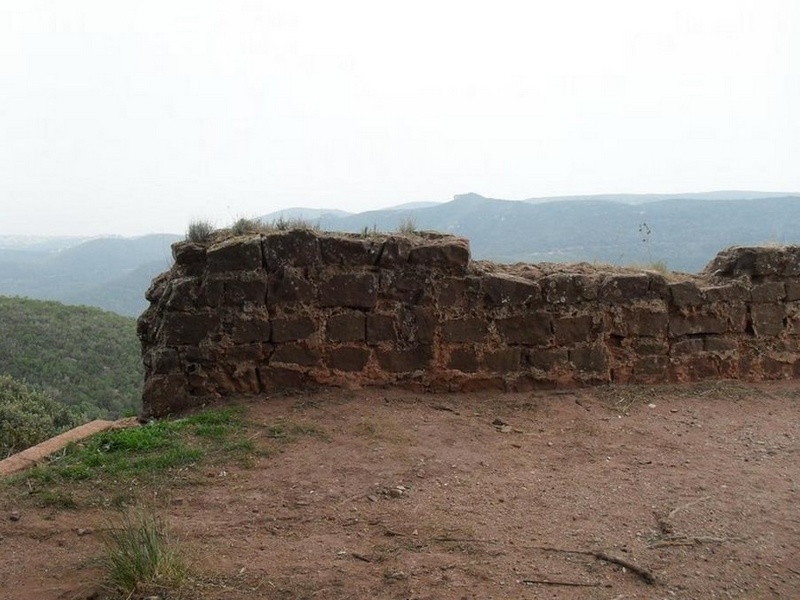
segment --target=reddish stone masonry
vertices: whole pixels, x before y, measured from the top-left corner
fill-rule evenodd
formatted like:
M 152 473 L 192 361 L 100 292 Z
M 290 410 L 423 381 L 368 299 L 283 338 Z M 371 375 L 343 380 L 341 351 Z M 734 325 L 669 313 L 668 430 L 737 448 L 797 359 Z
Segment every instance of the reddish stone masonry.
M 282 389 L 318 386 L 402 385 L 428 391 L 491 390 L 522 390 L 615 383 L 676 382 L 723 378 L 753 381 L 800 377 L 800 247 L 725 249 L 698 276 L 591 265 L 501 265 L 471 260 L 466 239 L 434 233 L 405 236 L 363 236 L 296 230 L 234 237 L 202 244 L 185 241 L 173 245 L 174 266 L 154 280 L 146 295 L 151 305 L 137 322 L 146 373 L 143 395 L 143 416 L 158 416 L 234 396 L 256 396 Z

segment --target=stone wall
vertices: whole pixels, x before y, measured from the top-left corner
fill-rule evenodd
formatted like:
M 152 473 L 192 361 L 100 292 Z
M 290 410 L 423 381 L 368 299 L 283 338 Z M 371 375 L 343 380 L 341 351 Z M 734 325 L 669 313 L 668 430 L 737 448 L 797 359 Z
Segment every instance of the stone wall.
M 146 374 L 143 396 L 143 416 L 157 416 L 227 397 L 263 395 L 281 389 L 320 386 L 400 385 L 430 391 L 512 390 L 618 383 L 681 382 L 725 377 L 751 381 L 797 377 L 800 373 L 800 248 L 734 248 L 721 252 L 700 275 L 694 276 L 586 265 L 498 265 L 470 260 L 468 240 L 432 233 L 409 236 L 360 236 L 299 230 L 233 237 L 204 244 L 180 242 L 173 245 L 174 266 L 155 279 L 146 295 L 151 305 L 138 321 Z

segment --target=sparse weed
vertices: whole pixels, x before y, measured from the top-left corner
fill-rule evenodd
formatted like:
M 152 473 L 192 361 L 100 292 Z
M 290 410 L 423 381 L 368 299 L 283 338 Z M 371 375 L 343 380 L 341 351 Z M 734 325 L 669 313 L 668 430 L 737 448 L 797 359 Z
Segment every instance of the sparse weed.
M 412 217 L 405 217 L 400 223 L 397 228 L 396 232 L 403 235 L 412 235 L 416 233 L 416 220 Z
M 210 241 L 213 237 L 215 230 L 214 226 L 207 221 L 195 220 L 189 223 L 187 231 L 186 238 L 189 241 L 197 243 L 205 243 Z
M 98 560 L 105 574 L 105 585 L 112 592 L 127 598 L 152 596 L 163 597 L 181 588 L 187 574 L 186 564 L 178 545 L 170 538 L 164 519 L 151 511 L 140 508 L 132 513 L 126 512 L 109 520 L 109 527 L 102 536 L 104 553 Z
M 243 235 L 264 232 L 265 228 L 264 224 L 260 220 L 256 219 L 241 217 L 235 221 L 233 225 L 230 227 L 230 231 L 235 235 Z
M 265 232 L 285 231 L 296 230 L 320 231 L 320 226 L 302 218 L 285 218 L 281 216 L 265 226 Z

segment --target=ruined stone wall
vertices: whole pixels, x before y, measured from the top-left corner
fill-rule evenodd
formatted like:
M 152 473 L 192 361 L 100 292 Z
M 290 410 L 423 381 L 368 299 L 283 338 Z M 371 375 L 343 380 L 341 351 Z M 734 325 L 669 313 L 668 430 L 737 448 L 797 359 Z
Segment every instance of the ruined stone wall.
M 155 280 L 146 294 L 151 305 L 138 322 L 146 374 L 143 396 L 143 415 L 161 415 L 227 397 L 261 395 L 282 389 L 324 385 L 405 385 L 421 390 L 513 390 L 615 383 L 677 382 L 716 378 L 759 380 L 797 377 L 800 373 L 800 248 L 736 248 L 722 252 L 699 277 L 586 265 L 499 265 L 471 261 L 467 240 L 433 233 L 410 236 L 360 236 L 297 230 L 235 237 L 203 244 L 180 242 L 173 245 L 174 266 Z

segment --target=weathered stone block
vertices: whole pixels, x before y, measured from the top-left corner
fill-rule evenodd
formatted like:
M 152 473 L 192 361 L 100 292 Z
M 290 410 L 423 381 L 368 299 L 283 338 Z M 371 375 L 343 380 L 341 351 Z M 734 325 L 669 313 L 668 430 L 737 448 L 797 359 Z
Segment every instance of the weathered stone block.
M 299 229 L 289 231 L 272 233 L 264 236 L 262 240 L 263 253 L 267 271 L 275 271 L 283 267 L 308 267 L 318 265 L 321 261 L 317 234 L 311 231 Z
M 704 340 L 704 347 L 705 351 L 715 353 L 724 353 L 733 352 L 738 349 L 738 343 L 733 339 L 716 336 L 706 336 Z
M 551 349 L 545 348 L 532 348 L 524 350 L 523 359 L 524 363 L 534 368 L 539 369 L 544 371 L 548 371 L 557 365 L 566 363 L 569 359 L 569 354 L 567 350 L 562 348 Z
M 291 269 L 281 269 L 275 273 L 269 275 L 268 281 L 267 306 L 276 306 L 284 304 L 311 304 L 315 299 L 316 291 L 314 285 L 309 281 L 296 272 Z
M 469 244 L 467 240 L 454 238 L 450 238 L 439 242 L 421 246 L 412 247 L 408 256 L 408 264 L 415 265 L 450 274 L 466 274 L 470 258 Z
M 320 284 L 320 306 L 327 307 L 373 308 L 377 302 L 377 280 L 374 274 L 343 274 L 334 276 L 329 280 Z
M 435 332 L 439 322 L 433 310 L 429 308 L 417 307 L 412 307 L 413 321 L 416 327 L 415 340 L 424 343 L 429 343 L 433 341 L 435 336 Z
M 147 352 L 143 357 L 143 362 L 148 374 L 165 374 L 180 371 L 180 360 L 177 351 L 172 348 L 164 348 L 156 347 L 155 349 Z
M 672 316 L 669 320 L 669 332 L 671 336 L 676 337 L 693 334 L 719 334 L 724 333 L 728 330 L 728 326 L 724 318 L 720 316 L 709 314 L 694 314 L 689 316 L 679 315 Z
M 145 292 L 145 297 L 148 302 L 155 304 L 159 302 L 166 292 L 169 285 L 171 272 L 164 272 L 154 278 Z
M 456 348 L 452 349 L 448 363 L 448 368 L 470 373 L 478 371 L 479 367 L 479 361 L 473 348 Z
M 246 344 L 256 342 L 269 342 L 271 334 L 271 324 L 268 318 L 263 317 L 257 318 L 243 319 L 235 321 L 230 328 L 232 341 L 237 344 Z
M 344 346 L 328 350 L 326 363 L 330 368 L 341 371 L 354 372 L 363 370 L 369 359 L 370 354 L 369 350 L 361 347 Z
M 784 284 L 781 282 L 767 282 L 759 284 L 753 286 L 751 290 L 751 298 L 753 303 L 775 303 L 783 301 L 786 297 L 786 290 Z
M 249 364 L 261 364 L 270 353 L 272 348 L 269 344 L 259 343 L 246 343 L 234 346 L 228 349 L 225 356 L 228 363 L 232 363 L 236 368 L 242 368 Z
M 190 241 L 179 241 L 172 244 L 171 248 L 173 258 L 176 264 L 182 266 L 198 266 L 202 268 L 206 261 L 206 246 Z
M 541 281 L 542 294 L 545 301 L 552 304 L 569 305 L 576 304 L 580 301 L 598 299 L 598 283 L 586 276 L 578 274 L 558 273 L 544 277 Z
M 278 347 L 272 355 L 270 359 L 270 364 L 277 363 L 281 363 L 294 364 L 307 367 L 319 365 L 321 355 L 320 350 L 316 347 L 301 342 L 299 343 L 287 343 Z
M 476 303 L 480 290 L 482 277 L 453 277 L 449 278 L 438 279 L 438 283 L 436 297 L 436 302 L 440 309 L 445 310 L 454 309 L 461 310 L 473 307 Z
M 674 356 L 699 353 L 704 351 L 704 340 L 701 338 L 691 338 L 674 342 L 671 346 L 670 350 L 670 354 Z
M 390 315 L 376 314 L 368 314 L 366 318 L 366 339 L 368 344 L 375 344 L 383 342 L 393 342 L 397 340 L 397 334 L 395 328 L 394 317 Z
M 266 274 L 263 270 L 254 272 L 247 272 L 225 279 L 224 284 L 224 303 L 231 306 L 239 306 L 245 303 L 264 305 L 266 300 L 267 292 L 267 285 Z
M 223 302 L 224 294 L 224 285 L 225 283 L 224 274 L 218 274 L 205 277 L 201 285 L 198 299 L 206 306 L 213 308 L 221 306 Z
M 519 370 L 521 362 L 521 352 L 520 348 L 502 348 L 497 350 L 484 353 L 484 364 L 487 369 L 496 373 L 511 373 Z
M 608 354 L 606 348 L 601 343 L 593 345 L 570 349 L 568 352 L 569 361 L 574 365 L 577 370 L 586 373 L 601 373 L 607 371 L 608 367 Z
M 637 337 L 629 338 L 630 343 L 630 347 L 636 354 L 643 355 L 665 355 L 669 353 L 669 344 L 666 337 L 651 337 L 643 336 Z
M 381 368 L 390 372 L 407 372 L 423 370 L 429 367 L 433 357 L 433 351 L 431 347 L 427 345 L 421 345 L 407 350 L 398 350 L 394 349 L 386 350 L 378 350 L 376 353 L 377 360 Z
M 578 316 L 556 318 L 554 325 L 555 341 L 557 345 L 567 345 L 591 340 L 590 339 L 594 334 L 593 318 L 589 315 L 582 315 Z
M 633 375 L 636 380 L 650 380 L 651 377 L 656 377 L 662 381 L 667 379 L 667 371 L 669 367 L 669 358 L 665 356 L 644 356 L 635 360 L 633 367 Z
M 650 298 L 649 290 L 650 288 L 650 276 L 646 274 L 633 274 L 629 275 L 615 274 L 605 278 L 600 285 L 598 292 L 598 298 L 601 302 L 612 303 L 628 302 Z
M 401 272 L 385 270 L 381 270 L 380 284 L 381 294 L 387 298 L 407 304 L 414 305 L 428 304 L 432 303 L 431 290 L 431 284 L 425 277 L 418 274 L 406 274 Z
M 665 335 L 668 329 L 669 317 L 665 311 L 654 310 L 648 307 L 624 307 L 613 313 L 611 331 L 614 335 L 629 336 L 644 336 L 655 337 Z
M 326 328 L 328 340 L 336 342 L 348 342 L 365 341 L 366 337 L 366 316 L 362 313 L 358 311 L 347 311 L 349 312 L 333 315 L 328 319 Z
M 541 290 L 535 282 L 515 277 L 502 275 L 485 275 L 481 282 L 487 308 L 526 307 L 541 301 Z
M 258 368 L 259 378 L 262 384 L 262 391 L 267 392 L 307 388 L 314 382 L 301 371 L 287 368 L 272 366 L 267 367 Z
M 167 313 L 164 317 L 162 328 L 164 339 L 164 344 L 168 346 L 179 345 L 196 345 L 217 331 L 219 324 L 219 320 L 215 315 L 203 313 Z
M 485 338 L 487 334 L 487 322 L 483 319 L 472 317 L 467 318 L 442 322 L 442 329 L 445 339 L 450 342 L 482 342 Z
M 495 323 L 499 333 L 511 344 L 521 344 L 541 346 L 547 345 L 552 340 L 552 316 L 544 312 L 535 312 L 527 314 L 496 320 Z
M 263 268 L 263 262 L 260 236 L 248 236 L 231 238 L 215 243 L 208 248 L 206 254 L 206 268 L 211 272 L 250 271 Z
M 378 255 L 376 263 L 382 268 L 393 269 L 407 265 L 409 255 L 412 245 L 409 239 L 402 237 L 391 236 L 384 240 L 378 251 Z
M 704 293 L 708 304 L 725 303 L 742 303 L 750 300 L 750 292 L 749 288 L 739 281 L 734 281 L 727 285 L 721 286 L 715 286 L 703 288 Z
M 306 339 L 316 332 L 317 328 L 316 322 L 309 317 L 297 317 L 299 318 L 277 319 L 272 319 L 272 341 L 275 343 L 281 343 Z
M 171 279 L 166 285 L 163 293 L 166 299 L 165 304 L 167 310 L 174 311 L 190 311 L 197 308 L 200 303 L 198 298 L 200 291 L 201 280 L 196 277 L 181 277 Z
M 668 285 L 669 292 L 672 304 L 677 307 L 696 306 L 701 305 L 705 300 L 705 296 L 703 292 L 695 282 L 691 281 L 683 281 L 681 282 L 675 282 Z
M 345 267 L 358 267 L 375 265 L 382 244 L 374 240 L 343 237 L 324 236 L 319 239 L 319 246 L 323 264 Z
M 784 325 L 785 311 L 783 305 L 773 305 L 765 304 L 763 305 L 753 305 L 751 308 L 751 320 L 754 333 L 760 336 L 774 336 L 779 334 L 783 331 Z
M 800 300 L 800 281 L 796 280 L 789 280 L 785 282 L 786 300 L 788 302 L 792 302 Z

